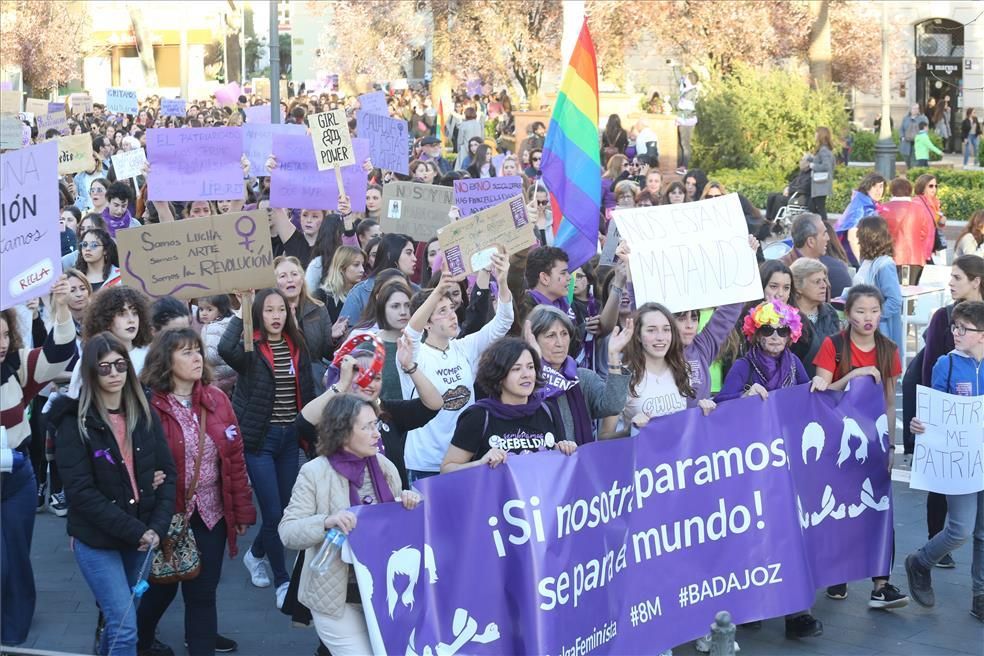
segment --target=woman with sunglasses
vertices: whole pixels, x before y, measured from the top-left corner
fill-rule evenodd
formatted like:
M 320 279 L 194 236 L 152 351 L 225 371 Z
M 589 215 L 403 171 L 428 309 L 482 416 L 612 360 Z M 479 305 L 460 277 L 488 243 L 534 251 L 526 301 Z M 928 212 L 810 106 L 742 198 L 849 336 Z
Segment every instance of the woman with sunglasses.
M 931 174 L 922 174 L 916 180 L 914 187 L 914 193 L 913 202 L 923 208 L 931 216 L 938 234 L 946 224 L 947 219 L 941 210 L 938 192 L 938 180 L 936 176 Z M 945 250 L 946 245 L 944 240 L 937 238 L 934 244 L 934 251 Z
M 552 246 L 554 242 L 554 236 L 552 224 L 552 211 L 550 207 L 549 195 L 545 187 L 540 184 L 535 184 L 530 187 L 529 196 L 531 200 L 527 207 L 528 215 L 535 217 L 534 233 L 540 246 Z
M 52 421 L 57 427 L 55 457 L 64 482 L 68 506 L 67 531 L 72 538 L 71 547 L 80 570 L 94 596 L 106 623 L 97 653 L 130 656 L 136 653 L 137 634 L 136 611 L 131 592 L 150 554 L 167 532 L 175 506 L 175 465 L 157 416 L 151 411 L 124 344 L 107 332 L 87 339 L 80 362 L 82 384 L 79 398 L 64 397 L 52 410 Z M 163 472 L 162 482 L 155 472 Z
M 118 259 L 116 245 L 107 231 L 100 229 L 92 229 L 82 232 L 79 244 L 79 250 L 74 268 L 81 272 L 89 282 L 93 291 L 97 291 L 104 285 L 119 278 Z

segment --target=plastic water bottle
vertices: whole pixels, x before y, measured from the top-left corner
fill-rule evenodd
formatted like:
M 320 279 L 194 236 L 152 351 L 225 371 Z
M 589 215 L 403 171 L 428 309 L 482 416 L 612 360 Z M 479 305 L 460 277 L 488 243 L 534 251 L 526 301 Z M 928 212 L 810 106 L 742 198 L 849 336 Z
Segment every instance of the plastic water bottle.
M 346 539 L 346 535 L 341 531 L 336 528 L 333 528 L 326 533 L 323 543 L 310 566 L 317 575 L 323 575 L 329 570 L 332 564 L 339 556 L 342 546 Z

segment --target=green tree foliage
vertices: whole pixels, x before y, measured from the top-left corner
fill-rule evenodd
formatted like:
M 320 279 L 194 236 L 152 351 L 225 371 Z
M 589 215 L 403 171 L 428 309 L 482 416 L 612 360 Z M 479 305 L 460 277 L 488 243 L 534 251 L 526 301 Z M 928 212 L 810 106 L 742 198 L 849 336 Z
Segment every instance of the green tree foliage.
M 704 92 L 697 102 L 698 123 L 694 133 L 693 156 L 694 164 L 706 170 L 768 166 L 791 170 L 804 154 L 814 150 L 816 127 L 829 126 L 836 143 L 840 136 L 846 134 L 848 119 L 845 109 L 846 101 L 843 95 L 832 87 L 811 88 L 809 82 L 798 74 L 782 70 L 760 70 L 738 63 L 727 76 L 716 73 L 703 84 Z

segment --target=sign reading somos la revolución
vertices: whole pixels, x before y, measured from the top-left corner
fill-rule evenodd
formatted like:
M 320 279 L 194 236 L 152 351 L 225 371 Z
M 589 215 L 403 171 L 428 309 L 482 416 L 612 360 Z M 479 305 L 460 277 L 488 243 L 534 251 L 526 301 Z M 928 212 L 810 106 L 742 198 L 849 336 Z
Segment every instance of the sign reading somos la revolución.
M 396 503 L 357 506 L 358 526 L 348 537 L 374 654 L 655 654 L 706 633 L 717 611 L 728 609 L 737 624 L 808 609 L 818 588 L 889 571 L 892 547 L 892 511 L 886 419 L 882 388 L 869 378 L 853 381 L 848 392 L 813 393 L 804 385 L 771 393 L 768 399 L 741 399 L 721 404 L 706 418 L 697 408 L 652 420 L 637 437 L 586 444 L 568 458 L 545 443 L 539 453 L 511 455 L 496 469 L 481 466 L 416 482 L 426 502 L 409 512 Z M 531 439 L 507 435 L 489 437 L 498 441 Z
M 121 273 L 124 284 L 135 287 L 154 298 L 170 295 L 186 299 L 241 290 L 269 287 L 275 284 L 268 218 L 264 209 L 125 229 L 117 232 Z
M 0 290 L 0 310 L 44 295 L 61 274 L 60 241 L 58 222 L 58 147 L 54 140 L 42 144 L 0 154 L 0 276 L 2 283 Z
M 622 238 L 631 244 L 630 264 L 637 307 L 647 302 L 660 302 L 674 312 L 711 307 L 760 299 L 763 294 L 755 252 L 749 248 L 747 227 L 737 194 L 729 194 L 723 197 L 689 203 L 615 210 L 612 215 Z

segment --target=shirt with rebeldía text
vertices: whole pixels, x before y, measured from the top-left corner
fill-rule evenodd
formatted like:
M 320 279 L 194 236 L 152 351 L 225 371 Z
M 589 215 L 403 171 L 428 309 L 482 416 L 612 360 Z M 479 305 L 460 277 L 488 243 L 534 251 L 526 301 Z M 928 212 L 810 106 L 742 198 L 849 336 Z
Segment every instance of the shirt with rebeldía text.
M 532 416 L 515 419 L 500 419 L 481 406 L 471 406 L 460 415 L 451 444 L 473 454 L 472 461 L 480 460 L 491 448 L 499 448 L 511 454 L 521 454 L 554 449 L 557 442 L 564 440 L 563 429 L 551 416 L 544 407 L 540 407 Z

